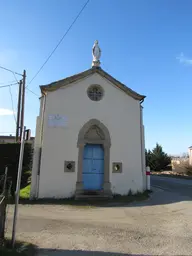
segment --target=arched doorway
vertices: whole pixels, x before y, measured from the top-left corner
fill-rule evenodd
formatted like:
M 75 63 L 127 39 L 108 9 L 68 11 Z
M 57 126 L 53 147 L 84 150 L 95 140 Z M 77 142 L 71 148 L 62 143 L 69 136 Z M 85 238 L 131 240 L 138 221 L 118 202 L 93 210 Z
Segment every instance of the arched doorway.
M 82 177 L 83 189 L 88 191 L 100 191 L 103 189 L 104 177 L 104 150 L 102 145 L 98 144 L 87 144 L 84 146 L 83 159 L 83 164 Z
M 111 141 L 109 132 L 106 126 L 98 120 L 92 119 L 86 123 L 81 129 L 79 133 L 77 145 L 79 149 L 78 164 L 77 180 L 76 187 L 76 196 L 83 194 L 87 190 L 98 191 L 102 191 L 104 196 L 108 195 L 111 196 L 110 175 L 110 153 Z

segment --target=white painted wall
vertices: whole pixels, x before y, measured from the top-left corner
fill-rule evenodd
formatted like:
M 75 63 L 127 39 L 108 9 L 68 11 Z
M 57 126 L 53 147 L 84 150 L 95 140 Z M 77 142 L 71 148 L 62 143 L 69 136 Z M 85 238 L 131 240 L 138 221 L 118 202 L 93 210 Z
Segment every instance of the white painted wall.
M 39 166 L 39 160 L 41 147 L 40 134 L 40 117 L 38 116 L 36 120 L 36 131 L 34 147 L 33 156 L 32 176 L 31 181 L 31 185 L 30 198 L 32 199 L 36 198 L 37 188 L 38 182 L 37 178 Z
M 98 74 L 94 74 L 67 87 L 48 93 L 46 100 L 44 126 L 43 134 L 42 151 L 41 166 L 39 186 L 39 198 L 48 197 L 53 197 L 60 198 L 74 196 L 77 176 L 77 167 L 78 155 L 77 140 L 79 131 L 85 123 L 94 118 L 100 120 L 108 128 L 111 137 L 110 164 L 110 179 L 113 193 L 126 194 L 130 189 L 134 192 L 143 190 L 143 176 L 142 171 L 141 148 L 140 113 L 140 103 L 132 98 L 103 78 Z M 102 100 L 98 102 L 91 101 L 87 95 L 87 88 L 92 84 L 100 84 L 103 88 L 105 92 Z M 67 124 L 65 128 L 52 128 L 48 127 L 48 116 L 52 114 L 59 114 L 67 117 Z M 64 173 L 64 160 L 74 160 L 76 163 L 76 169 L 75 173 Z M 123 173 L 119 174 L 112 173 L 112 162 L 123 162 Z
M 191 165 L 192 167 L 192 148 L 191 147 L 188 149 L 189 153 L 189 165 Z

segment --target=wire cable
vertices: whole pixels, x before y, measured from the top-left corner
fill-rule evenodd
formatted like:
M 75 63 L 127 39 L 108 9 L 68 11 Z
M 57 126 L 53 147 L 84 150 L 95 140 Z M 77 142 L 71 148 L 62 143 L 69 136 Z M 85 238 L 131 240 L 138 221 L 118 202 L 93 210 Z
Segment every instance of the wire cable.
M 0 85 L 2 85 L 10 83 L 14 83 L 15 81 L 16 80 L 12 81 L 6 82 L 1 82 Z
M 11 86 L 9 86 L 9 91 L 11 98 L 12 107 L 13 115 L 15 122 L 16 123 L 17 123 L 15 114 L 14 109 L 13 99 L 12 95 Z
M 16 132 L 14 131 L 15 132 L 11 131 L 13 132 L 0 132 L 0 134 L 4 134 L 9 133 L 11 134 Z
M 27 90 L 39 98 L 40 96 L 31 90 L 27 87 L 26 88 Z
M 77 20 L 80 16 L 83 11 L 89 2 L 91 0 L 87 0 L 85 4 L 83 6 L 79 13 L 78 13 L 76 17 L 71 24 L 60 40 L 56 46 L 50 54 L 43 64 L 36 73 L 30 81 L 28 85 L 26 86 L 28 87 L 41 71 L 49 60 L 59 46 L 62 42 L 65 37 L 69 32 Z
M 22 74 L 16 72 L 1 66 L 0 67 L 1 69 L 5 70 L 18 75 L 23 76 Z
M 3 85 L 5 86 L 0 86 L 0 89 L 3 88 L 11 86 L 18 84 L 19 83 L 12 83 L 14 84 Z
M 15 76 L 14 77 L 18 84 L 19 84 L 19 82 L 15 74 L 13 73 L 11 73 Z

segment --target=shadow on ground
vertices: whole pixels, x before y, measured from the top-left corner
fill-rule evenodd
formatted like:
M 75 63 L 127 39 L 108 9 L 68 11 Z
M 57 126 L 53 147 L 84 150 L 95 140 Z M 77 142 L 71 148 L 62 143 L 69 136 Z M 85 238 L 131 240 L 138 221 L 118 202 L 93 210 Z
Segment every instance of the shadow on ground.
M 138 193 L 135 195 L 129 194 L 124 196 L 116 195 L 111 199 L 94 199 L 96 198 L 89 199 L 85 199 L 75 200 L 74 198 L 64 199 L 42 199 L 34 200 L 24 199 L 20 199 L 20 204 L 32 204 L 36 205 L 40 204 L 47 205 L 62 205 L 78 207 L 135 207 L 146 206 L 163 205 L 176 203 L 186 201 L 192 201 L 192 181 L 184 181 L 180 180 L 178 184 L 178 179 L 168 178 L 159 178 L 155 176 L 151 176 L 152 191 L 146 191 L 143 193 Z M 12 198 L 12 200 L 8 202 L 11 204 L 15 202 Z M 163 189 L 160 188 L 163 186 Z
M 111 252 L 93 251 L 86 251 L 74 250 L 70 250 L 54 249 L 56 250 L 50 249 L 39 249 L 38 252 L 38 256 L 154 256 L 151 254 L 135 254 Z
M 191 191 L 191 196 L 187 195 L 183 195 L 178 192 L 179 193 L 177 193 L 164 190 L 155 191 L 159 189 L 155 188 L 153 188 L 151 193 L 145 195 L 140 197 L 129 196 L 117 198 L 109 199 L 98 200 L 92 199 L 94 200 L 88 199 L 90 200 L 60 199 L 43 199 L 35 200 L 21 199 L 19 204 L 28 205 L 64 205 L 74 207 L 81 207 L 85 208 L 98 207 L 132 207 L 149 206 L 160 205 L 171 204 L 186 201 L 191 201 L 192 199 L 192 193 Z M 10 200 L 8 204 L 14 204 L 14 200 Z
M 148 199 L 150 194 L 153 191 L 146 191 L 143 193 L 138 193 L 135 195 L 127 195 L 123 196 L 119 195 L 113 195 L 115 196 L 111 199 L 103 198 L 87 198 L 75 200 L 75 198 L 63 199 L 48 199 L 50 198 L 44 199 L 32 200 L 20 198 L 20 204 L 29 204 L 36 205 L 40 204 L 47 205 L 53 204 L 58 205 L 77 206 L 92 207 L 106 207 L 119 206 L 123 205 L 137 201 L 142 201 Z M 14 199 L 10 197 L 9 204 L 14 204 Z

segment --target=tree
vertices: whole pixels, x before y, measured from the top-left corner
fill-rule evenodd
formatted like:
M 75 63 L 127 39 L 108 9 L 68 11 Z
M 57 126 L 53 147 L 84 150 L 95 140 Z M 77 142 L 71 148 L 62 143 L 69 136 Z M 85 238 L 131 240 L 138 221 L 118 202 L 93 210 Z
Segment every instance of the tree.
M 145 150 L 146 156 L 146 165 L 150 167 L 152 169 L 150 170 L 159 171 L 164 170 L 171 162 L 171 157 L 170 157 L 163 151 L 162 146 L 157 143 L 155 148 L 151 151 L 152 150 Z

